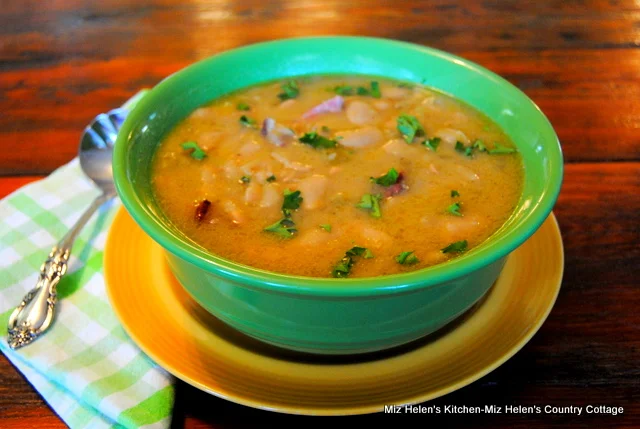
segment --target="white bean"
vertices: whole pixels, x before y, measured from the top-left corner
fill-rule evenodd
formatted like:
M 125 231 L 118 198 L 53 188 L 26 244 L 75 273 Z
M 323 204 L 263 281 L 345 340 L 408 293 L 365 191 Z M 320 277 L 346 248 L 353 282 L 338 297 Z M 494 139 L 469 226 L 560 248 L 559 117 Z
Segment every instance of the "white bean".
M 462 143 L 467 144 L 471 143 L 469 139 L 462 131 L 450 128 L 445 128 L 437 130 L 434 134 L 438 137 L 444 142 L 450 145 L 454 146 L 458 140 Z
M 467 180 L 472 181 L 476 181 L 480 179 L 480 177 L 474 171 L 469 168 L 462 165 L 457 164 L 450 167 L 452 168 L 462 177 Z
M 406 97 L 411 93 L 411 89 L 407 88 L 391 87 L 390 88 L 386 88 L 382 91 L 382 95 L 387 98 L 394 99 L 401 99 Z
M 324 197 L 328 182 L 327 177 L 323 175 L 313 175 L 300 181 L 298 188 L 302 194 L 303 200 L 302 205 L 304 209 L 316 209 L 321 207 L 324 203 Z
M 248 142 L 241 146 L 238 150 L 238 154 L 242 156 L 248 156 L 253 154 L 260 150 L 260 144 L 254 141 L 250 141 L 252 142 Z
M 229 200 L 225 200 L 222 204 L 223 211 L 230 217 L 231 221 L 235 224 L 240 224 L 246 222 L 246 217 L 243 211 L 237 207 L 233 201 Z
M 340 132 L 338 135 L 338 142 L 345 147 L 358 148 L 367 146 L 379 143 L 384 138 L 382 133 L 377 127 L 365 127 L 356 130 Z
M 362 101 L 356 100 L 349 103 L 346 109 L 346 115 L 349 121 L 357 125 L 362 125 L 367 124 L 371 122 L 376 118 L 377 114 L 376 110 L 371 107 L 368 103 Z
M 416 148 L 411 145 L 407 144 L 404 140 L 400 139 L 393 139 L 388 142 L 382 146 L 382 149 L 389 154 L 399 157 L 404 158 L 411 158 L 418 155 L 416 152 Z
M 269 207 L 280 206 L 283 198 L 279 189 L 277 185 L 269 184 L 264 186 L 262 195 L 262 199 L 260 202 L 260 207 L 266 208 Z
M 245 204 L 251 205 L 255 205 L 261 200 L 262 196 L 262 186 L 254 182 L 247 185 L 244 196 L 244 200 Z

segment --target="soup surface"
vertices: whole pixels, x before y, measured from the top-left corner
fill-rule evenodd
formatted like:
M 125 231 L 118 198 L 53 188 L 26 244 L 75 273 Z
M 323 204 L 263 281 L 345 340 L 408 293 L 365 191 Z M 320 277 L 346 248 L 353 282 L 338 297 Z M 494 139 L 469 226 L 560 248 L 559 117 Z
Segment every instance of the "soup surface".
M 315 277 L 369 277 L 410 271 L 441 263 L 479 245 L 500 228 L 512 212 L 521 194 L 523 171 L 521 158 L 512 142 L 492 121 L 466 104 L 431 89 L 378 78 L 339 76 L 321 76 L 271 83 L 239 91 L 197 109 L 173 129 L 157 149 L 152 170 L 154 193 L 166 215 L 185 235 L 214 254 L 250 266 L 276 272 Z

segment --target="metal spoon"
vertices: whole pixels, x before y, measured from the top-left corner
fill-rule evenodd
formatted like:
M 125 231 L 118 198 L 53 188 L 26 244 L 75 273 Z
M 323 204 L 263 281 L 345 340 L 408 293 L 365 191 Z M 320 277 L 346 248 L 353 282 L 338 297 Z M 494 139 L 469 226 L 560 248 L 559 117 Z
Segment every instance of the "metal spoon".
M 112 151 L 118 131 L 129 111 L 121 108 L 97 116 L 85 129 L 80 142 L 79 151 L 79 159 L 82 170 L 97 186 L 103 192 L 94 201 L 74 225 L 52 250 L 40 270 L 40 276 L 35 288 L 30 291 L 10 316 L 8 324 L 8 344 L 13 350 L 29 344 L 40 336 L 51 326 L 55 313 L 55 306 L 57 301 L 56 290 L 57 285 L 67 269 L 67 264 L 75 238 L 97 209 L 104 203 L 116 195 L 112 172 Z

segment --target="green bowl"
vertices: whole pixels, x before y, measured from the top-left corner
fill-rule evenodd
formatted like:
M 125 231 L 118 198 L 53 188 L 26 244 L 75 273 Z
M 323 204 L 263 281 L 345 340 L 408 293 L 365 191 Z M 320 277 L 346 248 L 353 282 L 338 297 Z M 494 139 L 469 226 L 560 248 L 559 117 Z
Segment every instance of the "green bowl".
M 115 183 L 123 204 L 141 228 L 165 249 L 170 267 L 176 277 L 193 298 L 216 317 L 249 336 L 288 349 L 321 354 L 345 354 L 369 352 L 393 347 L 416 339 L 435 331 L 465 312 L 487 292 L 498 276 L 508 255 L 532 235 L 549 215 L 559 193 L 563 172 L 562 152 L 554 130 L 539 108 L 521 91 L 494 73 L 459 57 L 426 47 L 390 40 L 356 37 L 312 37 L 263 43 L 232 50 L 198 62 L 168 77 L 149 92 L 131 112 L 118 135 L 113 162 Z M 359 74 L 380 76 L 428 85 L 461 99 L 483 112 L 501 126 L 517 145 L 523 157 L 525 168 L 525 181 L 522 196 L 513 214 L 503 227 L 484 243 L 452 261 L 409 273 L 370 278 L 344 279 L 313 278 L 285 275 L 257 269 L 212 255 L 183 235 L 164 215 L 154 198 L 150 182 L 151 159 L 162 137 L 194 109 L 206 102 L 241 88 L 286 77 L 313 74 Z

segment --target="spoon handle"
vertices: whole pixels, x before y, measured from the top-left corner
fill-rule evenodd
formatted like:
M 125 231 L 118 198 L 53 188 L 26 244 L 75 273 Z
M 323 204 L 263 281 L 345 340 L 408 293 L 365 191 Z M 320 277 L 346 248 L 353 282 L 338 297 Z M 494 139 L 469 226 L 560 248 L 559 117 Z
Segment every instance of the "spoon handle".
M 57 300 L 56 289 L 57 285 L 67 269 L 67 264 L 75 238 L 87 222 L 102 204 L 113 197 L 113 194 L 104 193 L 97 197 L 64 237 L 55 245 L 40 269 L 40 275 L 36 285 L 23 299 L 16 309 L 11 314 L 8 324 L 8 344 L 13 350 L 29 344 L 35 340 L 49 328 L 53 319 Z

